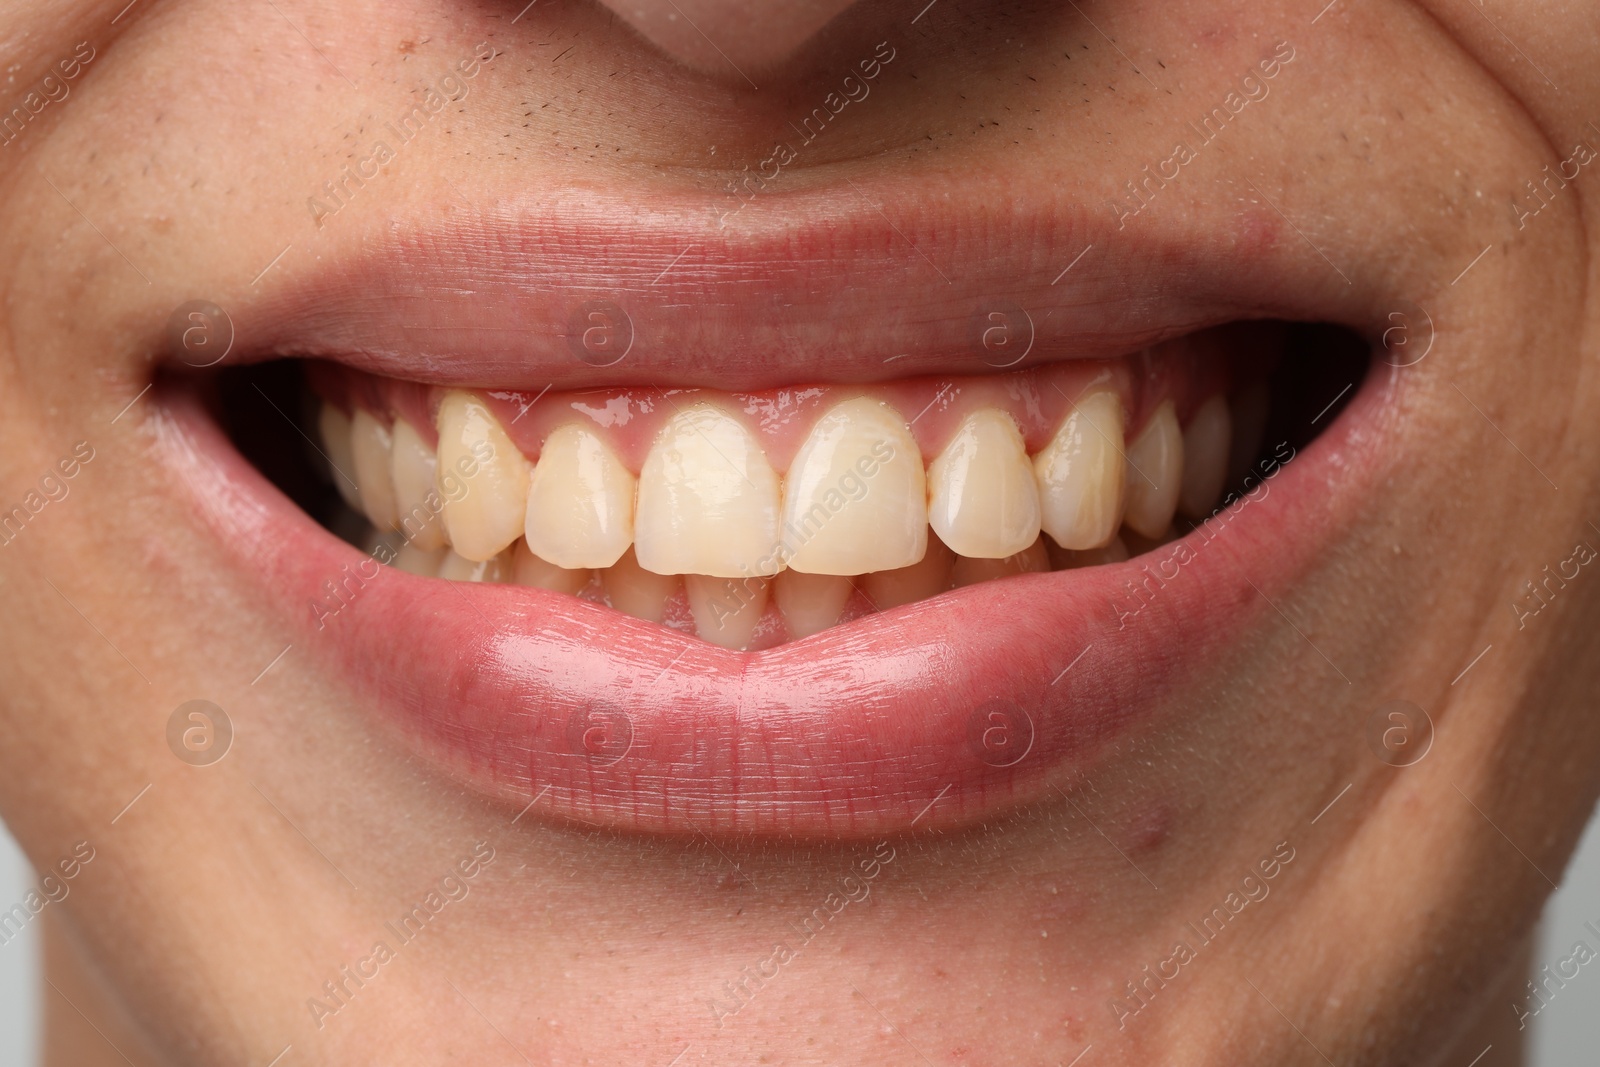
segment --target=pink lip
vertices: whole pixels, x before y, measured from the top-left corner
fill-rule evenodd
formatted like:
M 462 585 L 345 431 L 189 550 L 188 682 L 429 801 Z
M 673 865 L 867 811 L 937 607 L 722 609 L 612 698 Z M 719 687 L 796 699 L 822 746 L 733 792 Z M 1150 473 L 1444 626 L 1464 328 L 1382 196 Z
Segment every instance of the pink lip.
M 835 628 L 810 639 L 760 653 L 734 653 L 572 598 L 521 587 L 451 584 L 386 569 L 360 587 L 337 615 L 320 620 L 309 606 L 368 558 L 320 529 L 246 463 L 188 392 L 175 389 L 164 401 L 167 459 L 194 491 L 197 512 L 298 629 L 294 644 L 367 693 L 372 709 L 447 773 L 518 808 L 627 830 L 844 837 L 966 823 L 1038 797 L 1076 775 L 1092 775 L 1108 741 L 1179 712 L 1168 698 L 1274 614 L 1262 596 L 1278 601 L 1344 522 L 1378 462 L 1369 426 L 1394 378 L 1382 366 L 1332 427 L 1215 526 L 1127 563 L 990 582 Z M 1144 607 L 1124 587 L 1182 547 L 1194 554 Z
M 228 310 L 252 348 L 229 359 L 282 354 L 326 356 L 376 374 L 418 382 L 532 390 L 621 385 L 695 385 L 750 391 L 806 381 L 855 382 L 924 375 L 985 373 L 1026 349 L 1028 362 L 1068 358 L 1112 358 L 1205 326 L 1256 318 L 1345 321 L 1384 329 L 1367 293 L 1345 285 L 1303 251 L 1270 208 L 1244 205 L 1216 223 L 1175 219 L 1170 231 L 1147 225 L 1120 229 L 1098 199 L 1063 189 L 1009 189 L 1003 197 L 967 176 L 838 185 L 755 203 L 726 228 L 717 226 L 717 198 L 669 194 L 611 197 L 587 189 L 499 201 L 492 216 L 466 220 L 451 214 L 371 235 L 332 268 L 273 276 L 264 299 Z M 609 340 L 592 352 L 580 347 L 591 325 Z M 996 325 L 1006 329 L 1010 347 L 994 347 Z

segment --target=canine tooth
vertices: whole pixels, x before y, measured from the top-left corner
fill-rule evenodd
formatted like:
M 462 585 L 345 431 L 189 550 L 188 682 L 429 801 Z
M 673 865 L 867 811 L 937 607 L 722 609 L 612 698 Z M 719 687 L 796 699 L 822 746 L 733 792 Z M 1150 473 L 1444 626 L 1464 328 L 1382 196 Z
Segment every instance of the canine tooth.
M 779 574 L 774 580 L 774 597 L 792 638 L 797 639 L 812 635 L 836 624 L 854 589 L 850 578 L 840 576 L 802 573 L 791 569 Z
M 488 560 L 507 548 L 524 533 L 530 466 L 482 400 L 465 391 L 451 391 L 444 396 L 439 411 L 438 487 L 443 500 L 444 523 L 455 552 L 472 561 Z
M 436 491 L 437 456 L 415 428 L 404 419 L 396 418 L 392 433 L 391 475 L 393 480 L 397 513 L 396 522 L 410 544 L 427 553 L 444 547 L 445 539 L 440 510 L 442 499 Z
M 399 547 L 394 563 L 395 568 L 411 574 L 428 577 L 438 577 L 445 555 L 445 550 L 441 548 L 433 550 L 422 549 L 414 540 Z
M 601 437 L 583 426 L 569 423 L 554 430 L 546 440 L 531 477 L 525 521 L 525 535 L 529 547 L 543 559 L 567 569 L 603 568 L 615 564 L 633 541 L 636 479 Z
M 351 439 L 351 419 L 340 408 L 329 402 L 323 401 L 319 415 L 319 433 L 324 453 L 330 464 L 329 473 L 340 496 L 349 507 L 358 510 L 362 507 Z
M 1184 445 L 1172 402 L 1168 399 L 1160 405 L 1138 437 L 1127 449 L 1127 496 L 1123 520 L 1135 532 L 1152 539 L 1160 539 L 1172 522 L 1183 477 Z
M 1010 416 L 996 409 L 982 409 L 967 416 L 928 469 L 929 497 L 929 523 L 935 533 L 959 555 L 1002 560 L 1031 546 L 1040 533 L 1040 510 L 1038 492 L 1021 434 Z
M 796 455 L 788 473 L 783 514 L 784 541 L 790 552 L 789 567 L 806 573 L 858 575 L 910 566 L 924 557 L 928 530 L 925 474 L 920 452 L 903 417 L 887 404 L 861 397 L 837 404 L 817 422 Z
M 1074 405 L 1048 445 L 1034 457 L 1034 472 L 1040 499 L 1043 530 L 1064 549 L 1089 549 L 1105 544 L 1115 535 L 1121 520 L 1124 483 L 1122 400 L 1115 391 L 1097 390 L 1084 396 Z
M 1220 496 L 1226 475 L 1232 436 L 1231 419 L 1227 402 L 1220 393 L 1211 397 L 1197 409 L 1183 432 L 1184 467 L 1179 497 L 1179 506 L 1183 513 L 1194 518 L 1204 518 L 1211 512 Z
M 363 408 L 358 407 L 351 421 L 351 447 L 363 510 L 371 522 L 382 531 L 393 527 L 396 515 L 396 499 L 391 470 L 392 442 L 389 428 Z
M 741 649 L 748 647 L 767 604 L 770 580 L 763 578 L 733 578 L 686 574 L 683 579 L 688 603 L 700 638 L 724 648 Z
M 639 480 L 633 540 L 639 565 L 658 574 L 697 574 L 720 577 L 772 575 L 783 567 L 778 540 L 779 481 L 753 434 L 738 419 L 708 404 L 698 404 L 676 413 L 661 430 L 646 457 Z
M 985 581 L 1025 573 L 1045 572 L 1051 569 L 1047 550 L 1041 537 L 1021 551 L 1002 559 L 988 558 L 974 558 L 958 554 L 952 569 L 953 584 L 958 588 Z
M 519 540 L 514 547 L 512 554 L 511 579 L 515 584 L 575 595 L 589 583 L 592 572 L 588 569 L 569 569 L 558 566 L 533 553 L 526 543 Z
M 438 577 L 455 581 L 500 583 L 508 580 L 510 569 L 508 554 L 500 554 L 481 561 L 472 560 L 452 550 L 446 551 L 439 567 Z
M 600 572 L 602 585 L 613 608 L 636 618 L 658 623 L 662 622 L 668 601 L 676 590 L 679 580 L 677 576 L 661 575 L 643 569 L 639 564 L 634 550 L 630 548 L 613 566 Z
M 951 571 L 954 561 L 954 553 L 935 536 L 929 536 L 924 557 L 911 566 L 866 574 L 857 579 L 857 584 L 872 605 L 882 611 L 934 596 L 951 588 Z

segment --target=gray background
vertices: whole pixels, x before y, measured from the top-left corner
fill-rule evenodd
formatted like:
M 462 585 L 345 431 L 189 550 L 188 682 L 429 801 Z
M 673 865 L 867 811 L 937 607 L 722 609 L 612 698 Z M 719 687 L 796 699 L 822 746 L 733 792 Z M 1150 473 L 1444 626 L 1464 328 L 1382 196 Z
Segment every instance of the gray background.
M 1595 1063 L 1600 1057 L 1600 975 L 1585 967 L 1578 978 L 1534 1020 L 1531 1064 L 1535 1067 L 1570 1067 Z M 39 993 L 37 928 L 31 924 L 22 937 L 0 946 L 0 1067 L 28 1067 L 36 1062 Z M 1534 959 L 1535 969 L 1567 955 L 1576 939 L 1594 940 L 1583 928 L 1586 921 L 1600 925 L 1600 818 L 1593 819 L 1561 888 L 1548 905 Z M 20 851 L 0 824 L 0 909 L 22 899 L 34 877 Z

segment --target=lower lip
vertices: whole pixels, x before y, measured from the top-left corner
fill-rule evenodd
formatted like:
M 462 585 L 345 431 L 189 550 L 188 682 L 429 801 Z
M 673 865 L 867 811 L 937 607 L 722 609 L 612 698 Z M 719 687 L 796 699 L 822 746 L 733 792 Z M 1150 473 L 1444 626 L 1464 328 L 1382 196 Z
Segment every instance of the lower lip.
M 178 389 L 165 397 L 167 458 L 195 493 L 195 506 L 238 569 L 295 622 L 295 645 L 330 663 L 425 757 L 470 787 L 534 815 L 653 833 L 742 833 L 837 839 L 973 823 L 1093 771 L 1112 740 L 1175 711 L 1166 696 L 1223 656 L 1337 537 L 1377 462 L 1368 433 L 1388 387 L 1376 373 L 1333 426 L 1244 500 L 1184 538 L 1125 563 L 987 582 L 830 629 L 812 638 L 759 653 L 735 653 L 571 597 L 517 586 L 448 584 L 382 567 L 320 528 L 246 462 L 193 397 Z M 1160 585 L 1142 600 L 1128 590 L 1153 574 Z M 328 591 L 328 581 L 345 587 L 343 607 Z

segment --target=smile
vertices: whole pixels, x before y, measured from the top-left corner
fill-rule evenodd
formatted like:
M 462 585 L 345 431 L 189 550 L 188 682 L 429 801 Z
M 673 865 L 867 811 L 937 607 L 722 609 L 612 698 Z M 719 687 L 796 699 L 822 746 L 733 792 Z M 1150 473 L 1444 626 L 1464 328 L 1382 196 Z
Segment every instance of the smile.
M 391 262 L 359 296 L 329 286 L 250 309 L 252 334 L 275 338 L 216 372 L 164 376 L 165 437 L 206 515 L 299 634 L 296 653 L 330 658 L 359 700 L 442 771 L 521 809 L 629 830 L 847 836 L 962 823 L 1045 794 L 1128 730 L 1144 729 L 1161 699 L 1263 612 L 1314 554 L 1330 513 L 1329 470 L 1349 469 L 1361 410 L 1376 410 L 1384 374 L 1369 374 L 1367 344 L 1343 328 L 1212 313 L 1184 315 L 1191 327 L 1085 328 L 1082 306 L 925 316 L 913 329 L 874 335 L 864 307 L 842 297 L 835 322 L 871 359 L 840 354 L 793 366 L 757 357 L 705 361 L 659 343 L 663 321 L 634 321 L 614 303 L 583 301 L 575 313 L 534 301 L 517 319 L 468 330 L 450 306 L 451 268 L 427 267 L 420 282 Z M 772 326 L 742 307 L 714 325 L 749 335 Z M 1026 327 L 1026 344 L 984 349 L 984 329 Z M 564 341 L 518 354 L 516 337 L 543 332 Z M 418 284 L 431 299 L 394 301 L 392 290 Z M 439 354 L 478 332 L 469 356 Z M 911 335 L 927 342 L 911 353 L 886 352 Z

